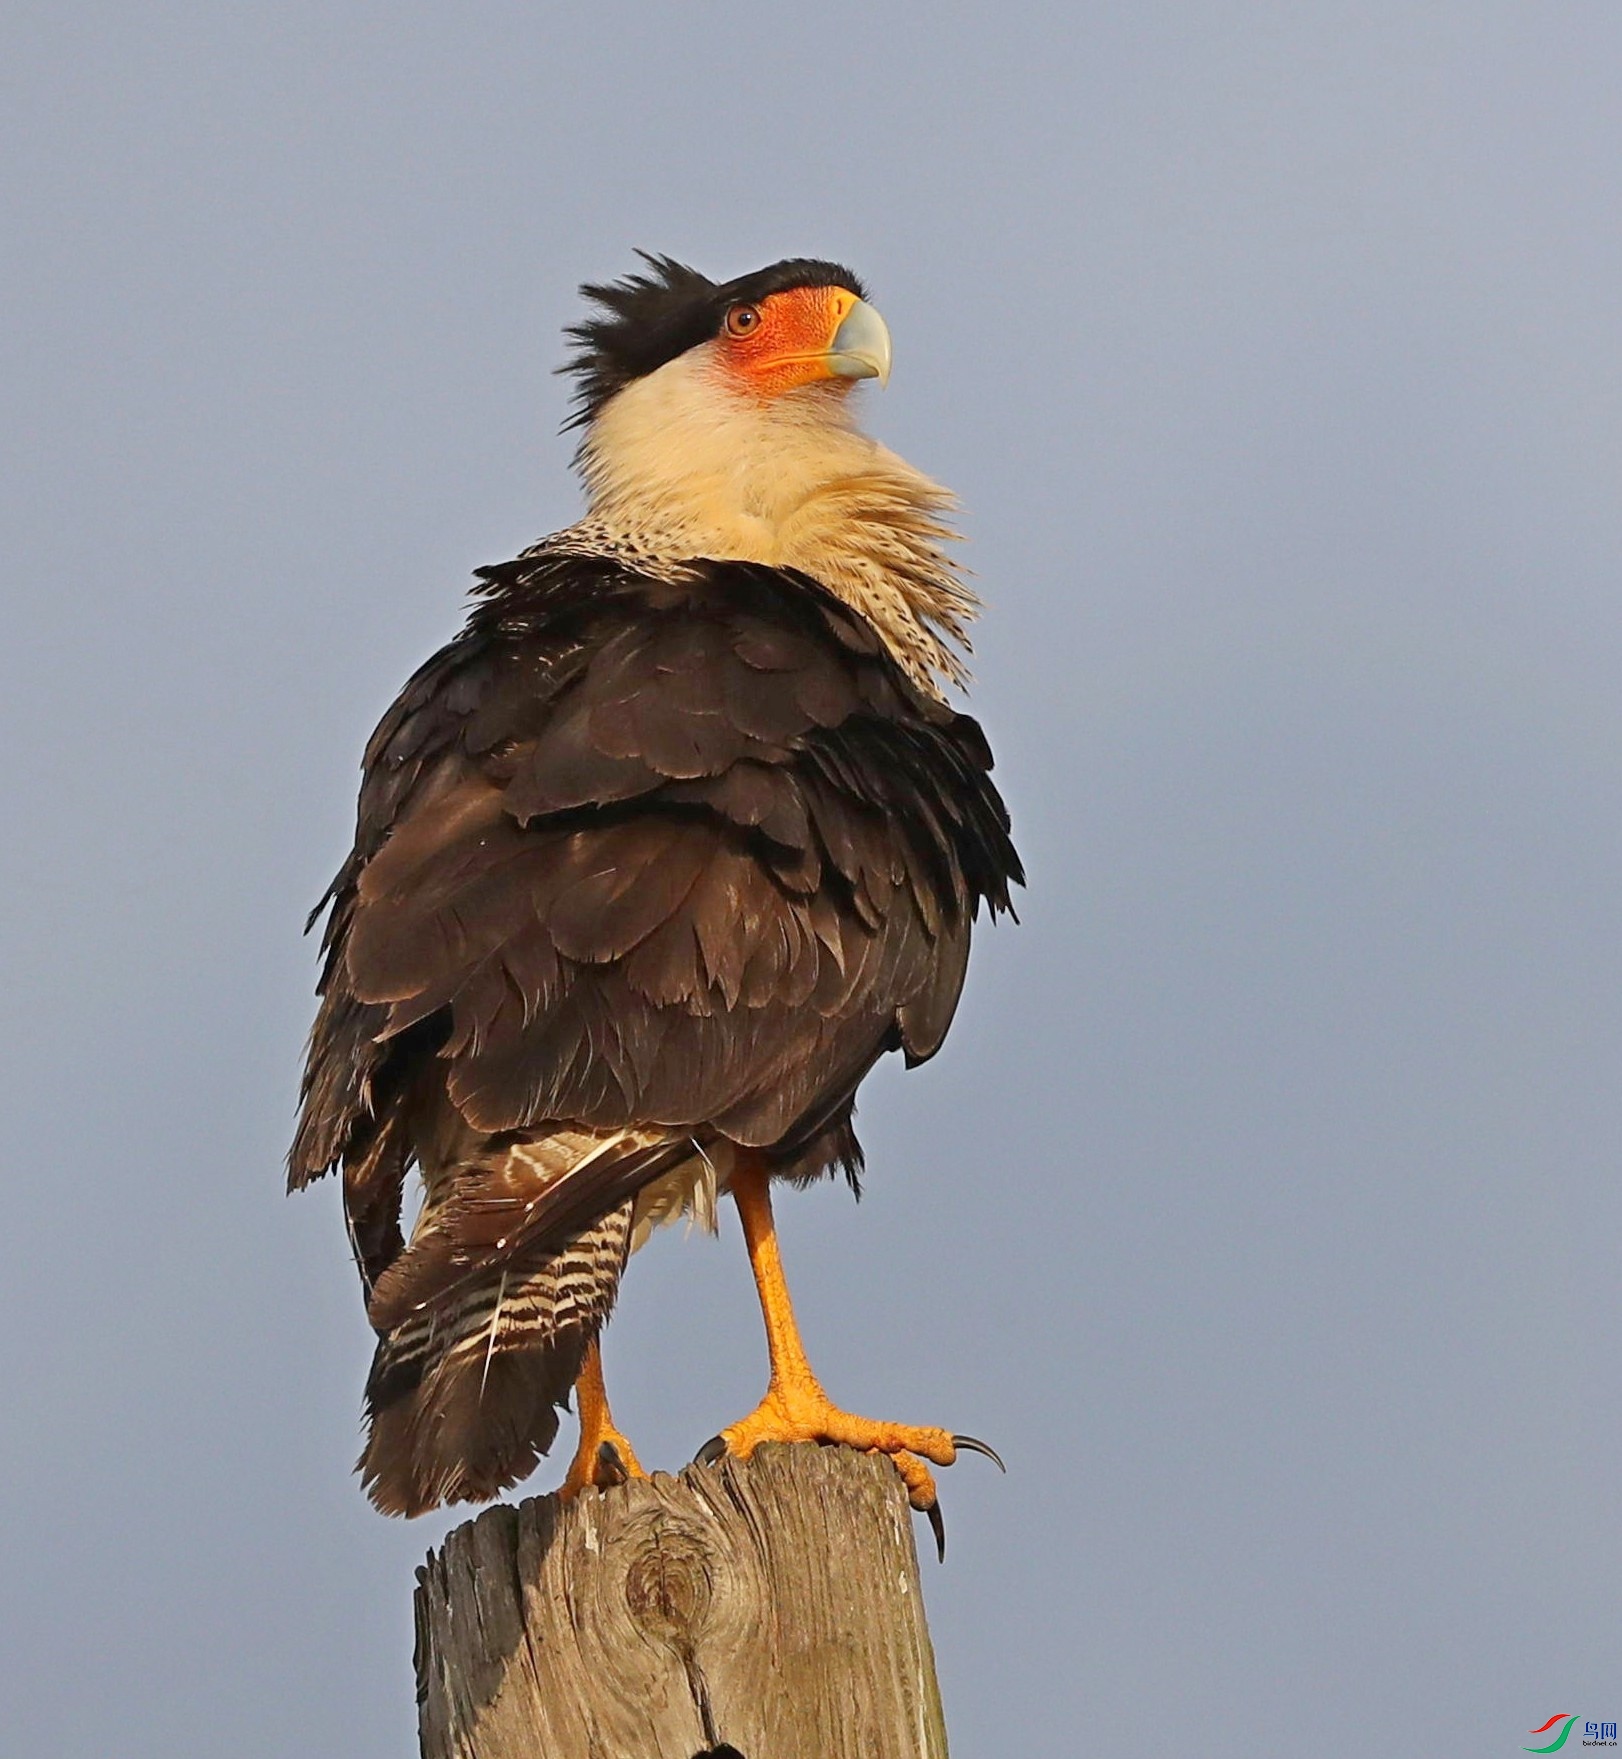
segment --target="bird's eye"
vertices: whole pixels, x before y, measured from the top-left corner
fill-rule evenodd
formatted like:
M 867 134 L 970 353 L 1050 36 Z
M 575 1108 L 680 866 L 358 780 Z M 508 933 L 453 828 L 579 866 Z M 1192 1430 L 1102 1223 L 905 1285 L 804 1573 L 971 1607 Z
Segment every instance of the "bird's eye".
M 741 304 L 733 307 L 728 311 L 725 322 L 726 332 L 735 337 L 746 336 L 757 328 L 761 321 L 761 313 L 759 307 L 751 304 Z

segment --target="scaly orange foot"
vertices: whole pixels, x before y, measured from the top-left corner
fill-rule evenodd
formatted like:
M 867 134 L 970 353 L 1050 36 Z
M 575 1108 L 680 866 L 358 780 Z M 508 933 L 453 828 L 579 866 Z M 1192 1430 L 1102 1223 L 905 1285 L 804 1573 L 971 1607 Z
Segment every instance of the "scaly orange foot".
M 834 1406 L 814 1377 L 775 1381 L 756 1410 L 721 1432 L 697 1455 L 700 1462 L 714 1465 L 726 1452 L 746 1460 L 762 1442 L 810 1442 L 848 1446 L 889 1458 L 906 1486 L 910 1505 L 927 1516 L 942 1562 L 945 1555 L 945 1531 L 934 1479 L 925 1459 L 944 1467 L 954 1463 L 959 1451 L 980 1452 L 1004 1469 L 1002 1459 L 985 1443 L 935 1427 L 881 1422 L 848 1413 Z
M 598 1341 L 594 1340 L 587 1350 L 576 1386 L 576 1405 L 580 1422 L 580 1440 L 568 1472 L 557 1494 L 566 1502 L 587 1488 L 606 1489 L 625 1483 L 630 1478 L 647 1476 L 626 1436 L 615 1426 L 607 1400 Z
M 773 1383 L 756 1411 L 721 1432 L 719 1439 L 726 1451 L 746 1460 L 762 1442 L 812 1442 L 842 1445 L 889 1457 L 906 1485 L 912 1507 L 929 1512 L 937 1503 L 935 1482 L 926 1460 L 943 1467 L 954 1463 L 961 1440 L 942 1428 L 882 1422 L 848 1413 L 835 1406 L 814 1378 Z

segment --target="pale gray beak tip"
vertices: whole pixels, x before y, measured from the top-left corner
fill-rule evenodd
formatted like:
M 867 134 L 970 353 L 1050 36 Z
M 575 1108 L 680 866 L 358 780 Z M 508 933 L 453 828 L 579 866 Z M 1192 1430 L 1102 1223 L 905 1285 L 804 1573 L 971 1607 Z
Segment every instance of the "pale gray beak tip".
M 883 387 L 890 376 L 892 357 L 891 339 L 886 325 L 876 310 L 864 301 L 858 300 L 840 324 L 831 344 L 829 365 L 834 375 L 853 379 L 876 378 Z

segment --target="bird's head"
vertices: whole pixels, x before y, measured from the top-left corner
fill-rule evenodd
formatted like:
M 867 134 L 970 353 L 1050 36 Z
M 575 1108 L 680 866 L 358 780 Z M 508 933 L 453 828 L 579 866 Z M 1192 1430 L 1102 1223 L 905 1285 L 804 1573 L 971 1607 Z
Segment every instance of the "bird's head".
M 944 549 L 955 535 L 943 521 L 953 497 L 855 425 L 850 390 L 863 379 L 887 380 L 891 356 L 889 333 L 855 274 L 831 262 L 795 258 L 721 284 L 670 259 L 644 255 L 645 271 L 581 290 L 597 309 L 568 332 L 576 350 L 564 369 L 577 376 L 575 424 L 582 430 L 579 462 L 588 488 L 591 541 L 627 542 L 642 555 L 740 560 L 796 569 L 817 579 L 879 628 L 906 669 L 926 688 L 965 676 L 953 648 L 963 645 L 976 602 Z
M 818 398 L 839 397 L 861 378 L 888 379 L 891 356 L 889 330 L 865 297 L 861 280 L 839 264 L 795 258 L 721 284 L 669 258 L 641 253 L 649 271 L 610 283 L 585 285 L 580 292 L 600 310 L 567 331 L 577 350 L 564 369 L 577 377 L 576 410 L 570 425 L 590 426 L 619 393 L 674 366 L 686 382 L 705 381 L 718 393 L 762 403 L 805 391 Z
M 564 368 L 577 377 L 575 424 L 583 430 L 579 457 L 595 518 L 663 548 L 760 561 L 787 560 L 793 547 L 785 531 L 826 484 L 862 476 L 886 453 L 855 427 L 848 393 L 862 378 L 886 379 L 890 363 L 889 333 L 853 273 L 833 263 L 795 258 L 721 284 L 668 258 L 643 256 L 647 271 L 582 291 L 598 309 L 568 331 L 576 351 Z

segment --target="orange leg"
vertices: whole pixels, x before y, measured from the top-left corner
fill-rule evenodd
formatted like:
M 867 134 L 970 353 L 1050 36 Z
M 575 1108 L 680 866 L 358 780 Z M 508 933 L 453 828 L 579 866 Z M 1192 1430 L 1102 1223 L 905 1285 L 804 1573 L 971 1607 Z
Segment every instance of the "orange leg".
M 810 1367 L 790 1301 L 777 1244 L 769 1192 L 769 1174 L 758 1161 L 738 1168 L 730 1185 L 737 1204 L 764 1317 L 770 1358 L 770 1379 L 765 1397 L 753 1413 L 723 1431 L 718 1440 L 731 1454 L 747 1459 L 763 1441 L 837 1443 L 889 1456 L 905 1483 L 913 1507 L 928 1512 L 943 1548 L 934 1481 L 926 1460 L 941 1466 L 953 1464 L 960 1445 L 991 1452 L 970 1438 L 955 1437 L 944 1429 L 879 1422 L 847 1413 L 834 1406 Z
M 628 1478 L 646 1476 L 627 1438 L 614 1426 L 604 1382 L 599 1341 L 594 1338 L 587 1350 L 575 1388 L 576 1406 L 580 1424 L 579 1444 L 565 1480 L 557 1494 L 567 1501 L 587 1487 L 606 1489 L 625 1482 Z

